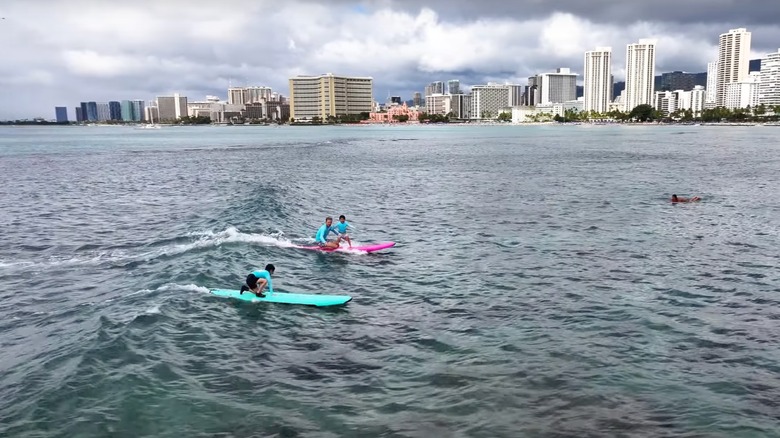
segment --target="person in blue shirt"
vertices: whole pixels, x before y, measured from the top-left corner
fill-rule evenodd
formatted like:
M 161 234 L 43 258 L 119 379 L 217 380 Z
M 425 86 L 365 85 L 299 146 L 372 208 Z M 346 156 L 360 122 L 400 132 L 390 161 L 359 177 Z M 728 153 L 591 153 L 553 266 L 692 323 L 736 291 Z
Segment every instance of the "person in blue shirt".
M 267 285 L 269 293 L 273 293 L 272 281 L 271 277 L 275 270 L 275 266 L 272 264 L 267 264 L 264 270 L 257 270 L 250 273 L 246 279 L 246 284 L 241 286 L 240 294 L 242 294 L 246 291 L 251 291 L 259 297 L 266 297 L 262 292 Z
M 336 223 L 335 228 L 339 234 L 339 240 L 346 240 L 351 249 L 351 240 L 347 233 L 347 228 L 355 229 L 354 227 L 346 221 L 345 215 L 339 215 L 339 222 Z
M 318 230 L 315 237 L 315 240 L 318 245 L 323 248 L 338 248 L 340 245 L 340 239 L 336 239 L 335 241 L 328 241 L 327 238 L 330 232 L 338 235 L 338 233 L 332 225 L 332 217 L 328 216 L 325 220 L 325 222 Z

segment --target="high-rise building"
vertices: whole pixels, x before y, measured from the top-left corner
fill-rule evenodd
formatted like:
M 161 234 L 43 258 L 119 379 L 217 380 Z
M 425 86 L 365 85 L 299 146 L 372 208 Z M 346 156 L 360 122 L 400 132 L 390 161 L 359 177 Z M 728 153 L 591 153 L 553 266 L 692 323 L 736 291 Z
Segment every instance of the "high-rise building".
M 525 87 L 521 85 L 515 84 L 506 84 L 509 91 L 508 100 L 508 106 L 511 107 L 523 105 L 523 94 Z
M 273 100 L 274 98 L 272 89 L 270 87 L 252 86 L 246 87 L 228 87 L 228 105 L 243 105 Z
M 373 108 L 373 79 L 369 77 L 357 77 L 337 76 L 329 73 L 321 76 L 299 76 L 289 79 L 290 99 L 290 117 L 299 120 L 309 120 L 316 116 L 324 120 L 331 116 L 350 115 L 359 114 L 363 112 L 371 112 Z
M 122 100 L 121 103 L 121 120 L 126 121 L 134 121 L 135 119 L 133 104 L 130 100 Z
M 181 96 L 177 93 L 172 96 L 165 96 L 157 97 L 157 108 L 159 120 L 161 122 L 172 122 L 188 115 L 187 108 L 187 97 Z
M 745 108 L 749 107 L 753 108 L 759 105 L 759 89 L 761 72 L 751 72 L 745 80 L 727 84 L 723 106 L 730 109 Z
M 138 122 L 146 120 L 145 114 L 146 114 L 145 108 L 145 104 L 143 100 L 133 100 L 131 102 L 133 109 L 133 121 L 138 121 Z
M 83 107 L 86 111 L 86 119 L 91 122 L 98 121 L 98 114 L 97 103 L 93 101 L 89 101 L 91 102 L 82 103 Z
M 425 91 L 425 96 L 428 96 L 434 94 L 444 94 L 445 92 L 444 86 L 443 82 L 439 81 L 435 81 L 437 82 L 432 82 L 428 85 L 426 86 Z
M 422 106 L 423 102 L 422 94 L 419 92 L 415 92 L 413 95 L 413 105 L 416 106 Z
M 780 104 L 780 48 L 778 52 L 769 54 L 762 58 L 760 72 L 759 99 L 759 104 L 770 105 L 775 106 Z
M 111 114 L 109 104 L 110 103 L 103 102 L 99 103 L 96 103 L 97 121 L 106 121 L 111 120 Z
M 665 72 L 661 74 L 660 85 L 659 90 L 668 91 L 676 91 L 678 90 L 689 91 L 693 90 L 694 86 L 699 84 L 695 83 L 697 73 L 689 73 L 681 71 Z
M 471 88 L 471 106 L 470 115 L 471 119 L 495 119 L 502 111 L 508 107 L 509 97 L 509 88 L 505 85 L 488 83 L 487 85 L 476 85 Z
M 569 101 L 576 100 L 576 82 L 577 74 L 571 72 L 569 68 L 558 68 L 555 73 L 544 73 L 539 75 L 538 85 L 539 84 L 538 92 L 540 96 L 538 103 L 544 104 L 553 103 L 561 103 Z
M 453 117 L 460 119 L 470 119 L 470 102 L 471 96 L 466 94 L 450 94 L 449 107 L 447 110 L 448 113 L 452 113 Z
M 523 105 L 528 106 L 535 106 L 540 103 L 540 93 L 539 89 L 540 85 L 540 78 L 537 76 L 532 76 L 528 78 L 527 86 L 524 87 Z
M 709 107 L 714 108 L 717 104 L 717 92 L 718 70 L 718 61 L 708 62 L 707 71 L 706 97 L 705 104 Z
M 109 120 L 117 121 L 122 120 L 121 113 L 121 106 L 120 102 L 116 101 L 110 101 L 109 103 L 108 101 L 110 115 Z
M 612 99 L 612 78 L 611 69 L 612 47 L 598 47 L 594 50 L 585 52 L 583 92 L 583 111 L 586 112 L 594 111 L 598 113 L 604 113 L 608 112 L 609 103 Z
M 448 110 L 451 106 L 451 95 L 438 93 L 437 93 L 426 96 L 426 107 L 425 112 L 430 115 L 446 115 L 448 112 Z
M 655 48 L 656 40 L 652 39 L 640 39 L 638 43 L 634 43 L 627 45 L 626 65 L 626 81 L 624 111 L 629 112 L 638 106 L 643 104 L 652 105 L 654 96 L 655 70 Z
M 76 120 L 78 123 L 85 121 L 84 112 L 83 108 L 81 106 L 77 106 L 76 108 L 75 106 Z
M 449 80 L 447 84 L 447 93 L 452 95 L 457 94 L 461 94 L 460 89 L 460 84 L 459 80 Z
M 749 69 L 751 42 L 751 33 L 744 28 L 730 29 L 729 32 L 720 35 L 719 42 L 718 69 L 716 91 L 716 104 L 719 106 L 725 106 L 726 95 L 728 84 L 736 83 L 748 79 Z
M 57 123 L 68 123 L 67 107 L 55 107 L 55 111 L 56 119 Z

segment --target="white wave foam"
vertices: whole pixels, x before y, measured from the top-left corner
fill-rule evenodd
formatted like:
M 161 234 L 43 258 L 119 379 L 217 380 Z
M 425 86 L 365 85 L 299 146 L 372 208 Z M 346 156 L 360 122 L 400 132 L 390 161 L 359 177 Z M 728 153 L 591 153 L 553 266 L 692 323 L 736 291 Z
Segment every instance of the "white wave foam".
M 176 245 L 169 249 L 165 250 L 164 254 L 176 254 L 186 252 L 195 249 L 216 246 L 226 243 L 234 243 L 238 242 L 247 243 L 255 243 L 280 247 L 295 247 L 294 243 L 283 237 L 282 231 L 271 234 L 262 234 L 244 233 L 232 226 L 223 231 L 215 233 L 211 231 L 191 233 L 189 234 L 202 236 L 196 241 L 191 243 Z
M 157 305 L 145 310 L 145 313 L 150 314 L 159 314 L 161 313 L 159 305 Z
M 211 289 L 193 284 L 187 284 L 185 285 L 173 283 L 168 283 L 161 286 L 156 289 L 158 291 L 185 291 L 205 293 L 209 293 Z

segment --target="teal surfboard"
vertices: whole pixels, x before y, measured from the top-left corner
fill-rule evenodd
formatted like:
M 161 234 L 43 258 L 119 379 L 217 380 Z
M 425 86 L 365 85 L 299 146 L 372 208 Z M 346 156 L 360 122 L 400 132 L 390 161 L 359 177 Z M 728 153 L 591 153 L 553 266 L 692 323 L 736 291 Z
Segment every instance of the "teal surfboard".
M 253 292 L 245 292 L 241 295 L 239 290 L 221 289 L 211 289 L 210 293 L 217 296 L 238 299 L 250 302 L 264 302 L 318 306 L 332 306 L 343 305 L 350 301 L 353 297 L 346 295 L 303 294 L 282 292 L 265 293 L 265 297 L 257 297 Z

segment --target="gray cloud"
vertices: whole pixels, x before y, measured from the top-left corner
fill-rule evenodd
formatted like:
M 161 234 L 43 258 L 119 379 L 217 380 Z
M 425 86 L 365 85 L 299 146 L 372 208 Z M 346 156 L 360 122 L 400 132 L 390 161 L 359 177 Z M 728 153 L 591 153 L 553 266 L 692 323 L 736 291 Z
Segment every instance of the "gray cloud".
M 776 25 L 780 8 L 767 6 L 773 2 L 687 1 L 680 5 L 664 0 L 649 2 L 585 1 L 534 1 L 394 0 L 362 1 L 333 0 L 326 3 L 301 0 L 284 2 L 237 0 L 227 8 L 217 3 L 176 0 L 157 2 L 142 0 L 118 5 L 94 0 L 75 0 L 71 2 L 7 0 L 0 7 L 0 39 L 14 43 L 5 45 L 0 70 L 0 119 L 42 116 L 51 119 L 54 105 L 67 105 L 73 118 L 73 107 L 86 100 L 149 99 L 178 91 L 197 101 L 212 93 L 225 98 L 228 85 L 267 85 L 287 95 L 287 78 L 299 74 L 337 73 L 375 77 L 375 98 L 383 101 L 388 94 L 409 98 L 432 80 L 460 79 L 465 86 L 493 81 L 525 82 L 528 76 L 565 66 L 581 74 L 584 51 L 605 45 L 613 47 L 615 79 L 622 79 L 626 44 L 645 37 L 658 38 L 656 72 L 676 70 L 705 71 L 707 62 L 715 59 L 718 35 L 734 27 L 747 27 L 753 34 L 753 58 L 778 50 L 780 31 Z

